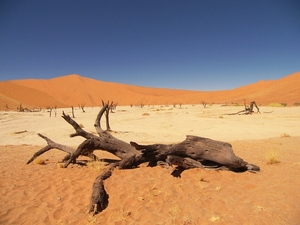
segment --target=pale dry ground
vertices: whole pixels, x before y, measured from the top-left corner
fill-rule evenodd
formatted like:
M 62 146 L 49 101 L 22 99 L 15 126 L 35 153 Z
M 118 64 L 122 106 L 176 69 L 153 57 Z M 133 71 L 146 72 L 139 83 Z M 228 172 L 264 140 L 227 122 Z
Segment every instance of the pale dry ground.
M 115 136 L 126 141 L 134 141 L 144 143 L 152 143 L 156 142 L 167 143 L 179 142 L 185 139 L 186 134 L 201 136 L 224 141 L 257 139 L 263 139 L 273 137 L 280 137 L 283 133 L 287 133 L 291 136 L 300 136 L 300 107 L 260 107 L 262 114 L 254 114 L 250 116 L 242 115 L 227 116 L 226 114 L 243 110 L 243 106 L 227 106 L 213 105 L 203 109 L 202 105 L 183 105 L 182 108 L 170 106 L 145 106 L 142 108 L 123 106 L 117 107 L 116 113 L 110 113 L 110 124 Z M 71 108 L 67 109 L 57 109 L 57 117 L 50 117 L 48 112 L 30 112 L 26 113 L 14 112 L 0 112 L 0 119 L 1 127 L 0 131 L 1 143 L 3 145 L 9 144 L 14 145 L 22 144 L 39 145 L 44 145 L 45 141 L 37 136 L 36 133 L 41 133 L 60 143 L 73 146 L 80 144 L 84 140 L 81 137 L 69 138 L 69 134 L 73 133 L 74 129 L 61 117 L 63 110 L 67 114 L 71 114 Z M 86 114 L 77 108 L 75 111 L 75 119 L 78 124 L 82 124 L 85 130 L 91 132 L 96 132 L 93 125 L 100 108 L 99 106 L 94 108 L 86 108 Z M 104 119 L 102 125 L 105 129 Z M 14 133 L 22 132 L 18 134 Z
M 234 152 L 245 160 L 261 167 L 261 173 L 236 173 L 225 171 L 211 171 L 199 169 L 193 169 L 182 172 L 181 178 L 172 177 L 167 169 L 159 167 L 151 168 L 144 165 L 137 169 L 127 170 L 115 170 L 114 174 L 104 183 L 109 196 L 109 207 L 93 218 L 87 214 L 93 181 L 99 172 L 105 166 L 87 167 L 74 166 L 66 169 L 58 168 L 57 163 L 64 155 L 63 151 L 53 150 L 41 156 L 47 165 L 26 165 L 26 161 L 38 150 L 45 145 L 45 141 L 35 134 L 39 132 L 60 143 L 75 146 L 81 142 L 82 138 L 71 138 L 67 136 L 75 130 L 61 118 L 61 112 L 59 108 L 57 117 L 49 118 L 49 113 L 45 112 L 32 113 L 0 112 L 0 135 L 1 139 L 0 156 L 0 224 L 290 224 L 299 224 L 300 218 L 300 153 L 299 149 L 300 137 L 300 108 L 279 108 L 261 107 L 262 114 L 256 114 L 249 116 L 228 116 L 224 114 L 240 111 L 243 107 L 223 107 L 216 105 L 205 108 L 199 105 L 184 105 L 181 109 L 171 106 L 138 108 L 117 107 L 116 113 L 111 114 L 111 128 L 116 132 L 112 134 L 126 141 L 136 141 L 141 144 L 158 143 L 172 143 L 184 140 L 186 133 L 230 142 L 233 146 Z M 75 110 L 76 121 L 88 131 L 94 132 L 93 123 L 100 108 L 87 108 L 85 113 Z M 280 163 L 272 165 L 268 164 L 265 155 L 269 152 L 275 152 Z M 95 151 L 100 158 L 116 158 L 102 151 Z M 70 114 L 70 108 L 64 111 Z

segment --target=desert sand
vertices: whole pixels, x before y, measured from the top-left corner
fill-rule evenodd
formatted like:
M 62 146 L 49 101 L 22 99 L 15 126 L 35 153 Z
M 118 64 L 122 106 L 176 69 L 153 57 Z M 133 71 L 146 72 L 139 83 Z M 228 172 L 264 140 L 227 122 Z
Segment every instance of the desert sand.
M 57 110 L 57 116 L 49 117 L 49 111 L 29 112 L 0 111 L 0 120 L 1 153 L 0 162 L 1 173 L 0 204 L 0 224 L 176 224 L 278 224 L 295 225 L 300 223 L 300 153 L 299 149 L 300 137 L 300 107 L 260 107 L 261 114 L 243 115 L 226 115 L 243 109 L 242 106 L 234 106 L 209 105 L 205 108 L 199 104 L 193 105 L 172 106 L 160 105 L 141 108 L 126 106 L 118 106 L 114 113 L 110 114 L 112 134 L 125 141 L 135 141 L 142 144 L 159 143 L 174 143 L 183 141 L 187 134 L 195 135 L 228 142 L 232 144 L 234 153 L 246 161 L 260 166 L 261 171 L 257 173 L 246 172 L 242 173 L 197 169 L 185 170 L 179 179 L 170 175 L 170 171 L 161 167 L 149 167 L 145 164 L 136 169 L 124 170 L 116 169 L 111 177 L 105 181 L 105 188 L 109 195 L 109 205 L 104 211 L 93 217 L 88 212 L 93 181 L 105 167 L 104 163 L 90 163 L 86 166 L 72 165 L 65 169 L 59 167 L 58 163 L 66 154 L 54 149 L 39 157 L 46 163 L 43 165 L 32 163 L 27 166 L 26 162 L 31 156 L 45 145 L 45 141 L 36 135 L 42 133 L 58 143 L 76 147 L 83 139 L 79 137 L 69 138 L 74 129 L 60 117 L 62 110 L 69 114 L 71 113 L 69 108 Z M 100 107 L 86 107 L 85 114 L 78 109 L 75 110 L 75 119 L 86 131 L 95 132 L 93 124 Z M 94 152 L 99 158 L 118 159 L 112 155 L 100 150 Z M 268 164 L 267 154 L 274 153 L 280 163 Z M 89 161 L 89 158 L 81 157 L 80 159 Z

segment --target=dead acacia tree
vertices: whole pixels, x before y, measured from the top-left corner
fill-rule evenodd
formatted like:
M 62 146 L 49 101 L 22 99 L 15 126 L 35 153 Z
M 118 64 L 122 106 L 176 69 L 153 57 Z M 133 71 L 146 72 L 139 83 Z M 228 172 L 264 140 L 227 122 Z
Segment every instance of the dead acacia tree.
M 48 106 L 47 109 L 49 111 L 50 115 L 51 118 L 52 114 L 52 112 L 53 110 L 56 118 L 57 112 L 57 106 L 53 107 Z
M 17 111 L 20 112 L 32 112 L 32 110 L 30 110 L 30 109 L 26 107 L 27 108 L 23 108 L 22 104 L 21 102 L 19 107 L 17 107 Z
M 115 113 L 112 111 L 116 108 L 117 104 L 118 103 L 114 103 L 113 100 L 110 104 L 109 101 L 106 103 L 104 103 L 103 99 L 102 102 L 102 106 L 103 108 L 106 104 L 107 106 L 105 110 L 106 124 L 106 129 L 107 131 L 111 131 L 110 125 L 109 122 L 109 115 L 110 111 L 112 113 Z
M 246 105 L 246 101 L 244 98 L 244 108 L 246 109 L 237 112 L 235 113 L 231 113 L 226 115 L 248 115 L 254 113 L 253 107 L 254 107 L 258 110 L 257 111 L 256 113 L 260 113 L 259 107 L 257 105 L 255 101 L 252 101 L 249 106 Z
M 118 106 L 118 103 L 114 103 L 113 100 L 109 106 L 110 110 L 110 113 L 114 113 L 114 111 L 112 110 L 116 110 L 117 104 Z
M 21 102 L 19 107 L 17 107 L 18 112 L 19 111 L 20 112 L 24 112 L 26 110 L 22 107 L 22 103 Z
M 49 115 L 51 118 L 52 112 L 52 107 L 48 106 L 50 107 L 47 107 L 47 110 L 49 110 Z
M 59 144 L 40 134 L 38 135 L 46 141 L 47 145 L 34 154 L 31 159 L 28 160 L 27 164 L 31 163 L 36 157 L 52 149 L 58 149 L 67 153 L 63 160 L 65 162 L 64 167 L 66 167 L 71 163 L 76 163 L 76 159 L 81 155 L 88 156 L 95 160 L 94 150 L 105 150 L 119 157 L 120 161 L 112 163 L 96 178 L 93 185 L 90 208 L 89 212 L 98 213 L 105 209 L 108 204 L 108 195 L 104 187 L 103 181 L 107 179 L 112 175 L 113 171 L 117 166 L 120 169 L 125 169 L 138 167 L 142 163 L 146 162 L 152 165 L 156 165 L 157 163 L 163 161 L 167 166 L 176 165 L 179 170 L 194 168 L 204 168 L 225 169 L 238 172 L 243 171 L 259 171 L 259 167 L 252 164 L 248 163 L 234 154 L 232 147 L 229 143 L 214 140 L 206 138 L 188 135 L 184 141 L 176 144 L 163 144 L 141 145 L 135 142 L 127 143 L 111 135 L 107 129 L 103 130 L 100 122 L 103 115 L 109 108 L 109 104 L 104 104 L 96 118 L 94 126 L 98 135 L 94 135 L 83 130 L 70 116 L 63 113 L 62 117 L 74 128 L 75 132 L 70 137 L 80 136 L 86 138 L 76 149 L 63 145 Z
M 57 116 L 57 106 L 55 105 L 54 109 L 55 117 Z
M 79 104 L 79 108 L 81 108 L 82 112 L 85 113 L 84 106 L 85 108 L 85 104 Z
M 75 118 L 74 109 L 73 105 L 72 107 L 71 105 L 72 113 L 72 117 Z

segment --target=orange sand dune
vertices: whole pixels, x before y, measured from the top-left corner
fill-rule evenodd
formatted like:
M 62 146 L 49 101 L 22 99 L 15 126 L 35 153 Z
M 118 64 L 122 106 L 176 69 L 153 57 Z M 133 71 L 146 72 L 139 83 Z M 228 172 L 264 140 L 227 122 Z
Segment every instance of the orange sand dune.
M 131 105 L 146 104 L 146 105 L 183 103 L 181 104 L 198 104 L 204 101 L 211 103 L 231 103 L 233 102 L 242 103 L 244 98 L 249 102 L 254 100 L 259 104 L 266 104 L 275 102 L 280 103 L 286 103 L 291 106 L 296 102 L 300 102 L 299 95 L 300 97 L 300 72 L 298 72 L 277 80 L 262 81 L 230 90 L 220 91 L 193 91 L 181 90 L 158 88 L 144 87 L 107 82 L 100 81 L 73 74 L 46 80 L 31 79 L 19 80 L 14 80 L 7 82 L 0 82 L 0 109 L 5 109 L 7 105 L 13 108 L 21 102 L 29 106 L 35 107 L 58 106 L 56 107 L 77 106 L 84 103 L 87 106 L 94 106 L 101 105 L 101 100 L 107 101 L 112 100 L 120 105 Z
M 237 98 L 237 94 L 241 92 L 241 97 L 245 97 L 247 99 L 257 99 L 257 102 L 264 104 L 278 102 L 282 103 L 286 103 L 292 106 L 296 102 L 300 102 L 300 87 L 299 89 L 300 81 L 300 72 L 298 72 L 282 78 L 278 80 L 260 81 L 256 83 L 245 86 L 235 89 L 232 91 L 235 95 L 236 102 L 243 99 L 241 98 Z
M 25 108 L 43 107 L 43 108 L 55 106 L 60 107 L 65 107 L 69 106 L 63 103 L 43 92 L 35 89 L 20 85 L 8 81 L 6 82 L 0 82 L 0 109 L 10 109 L 16 110 L 22 103 L 22 107 Z

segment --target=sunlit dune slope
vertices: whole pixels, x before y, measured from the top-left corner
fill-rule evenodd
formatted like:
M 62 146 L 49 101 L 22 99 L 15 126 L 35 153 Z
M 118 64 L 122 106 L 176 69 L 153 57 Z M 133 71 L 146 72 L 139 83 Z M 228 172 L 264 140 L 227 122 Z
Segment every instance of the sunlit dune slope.
M 134 104 L 132 105 L 143 104 L 167 104 L 180 103 L 184 104 L 189 103 L 197 103 L 202 100 L 197 99 L 201 94 L 205 96 L 205 92 L 188 91 L 157 88 L 142 87 L 109 82 L 105 82 L 83 77 L 74 74 L 47 80 L 39 80 L 31 79 L 10 81 L 16 84 L 24 86 L 41 91 L 70 106 L 77 106 L 80 104 L 84 104 L 87 106 L 96 106 L 102 104 L 101 100 L 118 102 L 119 105 L 127 105 Z
M 22 103 L 22 107 L 31 109 L 36 107 L 40 107 L 44 108 L 57 106 L 58 107 L 67 107 L 67 105 L 63 103 L 43 92 L 32 88 L 16 84 L 9 81 L 4 82 L 0 82 L 0 109 L 2 110 L 7 109 L 12 110 L 16 110 Z
M 108 82 L 99 81 L 74 74 L 55 78 L 47 80 L 37 79 L 14 80 L 7 82 L 0 82 L 0 108 L 5 109 L 6 105 L 13 108 L 21 103 L 26 104 L 31 107 L 44 107 L 51 106 L 64 107 L 77 106 L 82 103 L 88 106 L 98 106 L 102 104 L 100 100 L 118 102 L 119 105 L 138 105 L 143 104 L 147 105 L 158 104 L 199 104 L 203 101 L 210 103 L 243 103 L 244 98 L 249 102 L 255 100 L 258 104 L 281 103 L 286 103 L 291 106 L 296 102 L 300 102 L 300 71 L 277 80 L 261 81 L 234 89 L 222 91 L 192 91 L 158 88 L 144 87 Z
M 289 105 L 293 105 L 297 102 L 300 103 L 300 72 L 295 73 L 277 80 L 260 81 L 256 83 L 248 85 L 232 90 L 232 100 L 240 102 L 244 99 L 249 99 L 255 100 L 261 104 L 276 103 L 286 103 Z

